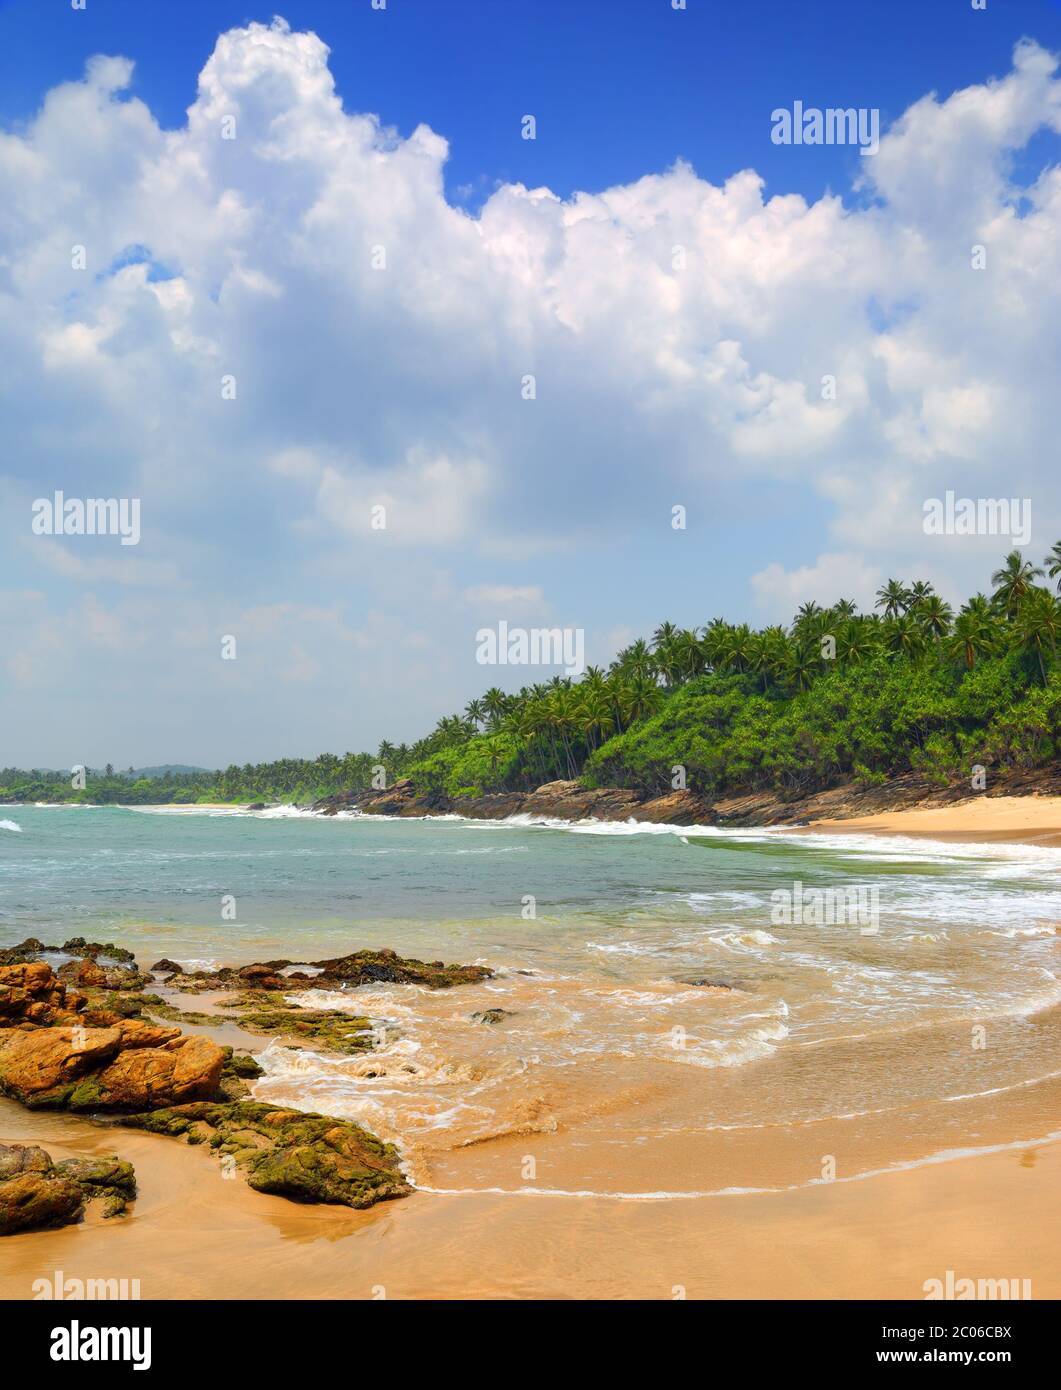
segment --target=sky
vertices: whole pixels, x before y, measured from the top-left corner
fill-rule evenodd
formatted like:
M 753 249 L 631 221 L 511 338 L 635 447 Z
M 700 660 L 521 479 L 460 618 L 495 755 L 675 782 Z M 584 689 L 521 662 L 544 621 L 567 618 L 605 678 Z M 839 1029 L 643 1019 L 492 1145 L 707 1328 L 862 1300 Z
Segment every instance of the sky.
M 1061 329 L 1061 2 L 928 0 L 873 5 L 647 0 L 390 0 L 278 5 L 100 0 L 0 1 L 0 766 L 228 764 L 408 742 L 491 684 L 515 689 L 555 670 L 478 666 L 476 631 L 499 623 L 584 629 L 587 660 L 602 663 L 660 622 L 787 621 L 801 601 L 851 597 L 867 608 L 884 578 L 929 578 L 951 602 L 983 587 L 1012 540 L 1000 535 L 925 535 L 924 501 L 945 496 L 1029 499 L 1033 560 L 1061 536 L 1057 449 Z M 138 501 L 139 538 L 34 533 L 34 503 L 55 494 Z M 774 142 L 774 111 L 857 107 L 879 122 L 879 149 Z

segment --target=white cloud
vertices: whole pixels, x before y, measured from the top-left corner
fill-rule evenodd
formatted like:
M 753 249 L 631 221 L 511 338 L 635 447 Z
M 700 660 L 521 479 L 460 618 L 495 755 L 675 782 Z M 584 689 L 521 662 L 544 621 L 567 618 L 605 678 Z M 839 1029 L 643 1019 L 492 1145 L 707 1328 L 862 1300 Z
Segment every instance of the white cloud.
M 1061 532 L 1055 457 L 1061 306 L 1061 168 L 1049 167 L 1027 188 L 1013 184 L 1014 156 L 1041 130 L 1061 131 L 1061 89 L 1053 56 L 1031 42 L 1018 45 L 1010 73 L 946 97 L 925 96 L 883 135 L 878 156 L 860 161 L 865 201 L 767 194 L 754 169 L 712 186 L 682 161 L 623 186 L 561 198 L 547 188 L 499 187 L 472 218 L 444 197 L 445 138 L 422 124 L 404 139 L 373 114 L 347 113 L 334 91 L 325 44 L 278 21 L 223 33 L 205 66 L 184 128 L 165 132 L 129 89 L 132 67 L 124 58 L 94 58 L 83 80 L 55 88 L 26 127 L 0 134 L 0 352 L 9 367 L 0 389 L 10 447 L 1 468 L 6 528 L 23 535 L 25 499 L 63 486 L 69 495 L 142 497 L 145 531 L 139 581 L 176 574 L 222 593 L 243 580 L 242 607 L 290 592 L 301 606 L 326 575 L 363 609 L 402 607 L 404 630 L 418 631 L 445 564 L 451 594 L 474 589 L 483 562 L 572 565 L 587 547 L 599 555 L 619 532 L 636 536 L 676 500 L 721 522 L 715 497 L 723 486 L 755 537 L 765 490 L 784 487 L 786 523 L 811 518 L 822 539 L 805 569 L 761 568 L 750 589 L 763 608 L 784 617 L 805 597 L 860 596 L 885 573 L 943 570 L 982 585 L 983 550 L 934 547 L 921 528 L 923 498 L 945 493 L 1030 496 L 1043 549 Z M 28 546 L 29 565 L 72 587 L 117 582 L 129 556 L 58 561 Z M 218 602 L 159 593 L 151 621 L 161 632 L 193 627 Z M 326 658 L 303 635 L 272 636 L 273 669 L 328 671 Z M 63 672 L 61 649 L 16 639 L 23 672 Z M 459 626 L 435 653 L 446 680 L 458 681 L 445 652 L 465 650 Z M 630 613 L 629 593 L 617 591 L 601 630 Z M 79 600 L 67 594 L 53 620 L 73 622 Z M 371 507 L 387 507 L 387 531 L 372 532 Z M 971 269 L 972 245 L 987 247 L 987 270 Z M 71 269 L 73 247 L 86 247 L 88 270 Z M 509 587 L 530 595 L 544 586 L 522 576 Z M 221 399 L 225 374 L 236 379 L 236 400 Z M 526 374 L 536 377 L 537 399 L 521 398 Z M 836 400 L 822 398 L 824 376 L 836 377 Z
M 860 556 L 849 553 L 829 553 L 820 555 L 814 564 L 787 571 L 776 561 L 753 575 L 750 582 L 757 604 L 769 621 L 788 623 L 800 604 L 810 600 L 827 607 L 841 598 L 853 599 L 865 612 L 873 610 L 875 593 L 882 581 L 881 571 L 863 560 Z

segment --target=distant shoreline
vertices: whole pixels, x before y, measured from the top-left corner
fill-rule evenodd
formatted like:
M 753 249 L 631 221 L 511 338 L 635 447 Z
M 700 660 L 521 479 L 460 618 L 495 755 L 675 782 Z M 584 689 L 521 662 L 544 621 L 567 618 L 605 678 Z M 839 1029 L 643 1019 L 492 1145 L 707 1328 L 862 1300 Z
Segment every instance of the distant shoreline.
M 993 796 L 989 799 L 969 800 L 949 807 L 917 807 L 906 810 L 840 820 L 817 820 L 805 829 L 813 832 L 897 835 L 945 841 L 992 843 L 1017 843 L 1061 848 L 1061 795 Z
M 508 820 L 518 816 L 574 824 L 589 820 L 621 824 L 637 822 L 662 828 L 785 829 L 807 833 L 895 835 L 948 842 L 1015 843 L 1061 848 L 1061 790 L 1055 790 L 1057 776 L 1043 778 L 1051 790 L 1001 790 L 977 794 L 920 785 L 908 777 L 874 789 L 845 785 L 786 802 L 773 793 L 751 793 L 710 802 L 686 790 L 651 799 L 621 788 L 586 789 L 576 782 L 554 782 L 528 792 L 492 793 L 479 797 L 445 797 L 418 793 L 407 780 L 386 791 L 354 791 L 324 798 L 296 809 L 325 817 L 351 812 L 410 819 L 456 816 L 473 820 Z M 1 803 L 6 810 L 37 806 L 73 806 L 187 814 L 205 810 L 275 810 L 292 802 L 118 803 L 36 802 Z

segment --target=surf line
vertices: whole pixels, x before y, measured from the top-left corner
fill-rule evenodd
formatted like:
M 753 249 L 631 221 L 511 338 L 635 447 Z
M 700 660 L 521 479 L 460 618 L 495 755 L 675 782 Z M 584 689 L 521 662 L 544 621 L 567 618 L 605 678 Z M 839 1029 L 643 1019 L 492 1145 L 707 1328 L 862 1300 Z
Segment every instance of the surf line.
M 986 1155 L 1019 1150 L 1055 1142 L 1061 1138 L 1061 1131 L 1054 1131 L 1044 1136 L 979 1147 L 943 1150 L 919 1159 L 908 1160 L 844 1177 L 812 1179 L 805 1183 L 790 1184 L 780 1187 L 732 1187 L 702 1191 L 673 1191 L 635 1193 L 537 1188 L 504 1189 L 500 1188 L 444 1189 L 412 1184 L 416 1191 L 431 1195 L 462 1197 L 492 1195 L 511 1197 L 550 1197 L 642 1202 L 696 1200 L 717 1197 L 757 1195 L 773 1195 L 866 1180 L 874 1177 Z

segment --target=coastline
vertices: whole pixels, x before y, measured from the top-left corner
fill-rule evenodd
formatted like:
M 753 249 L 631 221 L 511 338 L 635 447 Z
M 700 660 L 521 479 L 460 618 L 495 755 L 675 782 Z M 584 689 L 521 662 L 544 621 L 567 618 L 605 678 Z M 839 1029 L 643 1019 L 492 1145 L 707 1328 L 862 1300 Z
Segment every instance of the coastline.
M 806 833 L 894 835 L 956 843 L 1008 843 L 1061 848 L 1061 766 L 995 777 L 991 789 L 971 794 L 965 784 L 942 788 L 910 774 L 873 788 L 846 783 L 790 801 L 773 792 L 753 792 L 710 800 L 686 789 L 655 797 L 624 788 L 586 788 L 576 781 L 552 782 L 529 791 L 455 797 L 418 793 L 407 778 L 383 792 L 358 790 L 326 796 L 309 805 L 257 802 L 115 804 L 114 809 L 189 816 L 206 811 L 269 814 L 287 812 L 324 817 L 355 815 L 422 820 L 453 816 L 464 819 L 575 825 L 589 821 L 626 826 L 641 824 L 674 830 L 778 828 Z M 31 803 L 36 806 L 88 806 L 84 803 Z M 25 803 L 4 803 L 0 808 L 16 810 Z
M 621 787 L 587 789 L 576 781 L 551 782 L 528 792 L 488 793 L 477 797 L 418 793 L 407 778 L 384 792 L 350 792 L 320 799 L 310 809 L 317 814 L 332 816 L 351 812 L 384 817 L 421 818 L 456 816 L 474 820 L 509 820 L 516 818 L 573 824 L 590 820 L 618 824 L 642 824 L 673 829 L 741 829 L 772 828 L 808 831 L 915 835 L 945 841 L 1027 843 L 1055 847 L 1061 844 L 1061 770 L 1061 766 L 1012 772 L 994 777 L 989 791 L 971 793 L 966 783 L 943 787 L 911 774 L 871 787 L 848 782 L 796 799 L 786 799 L 775 792 L 753 792 L 711 800 L 687 789 L 656 797 Z
M 139 1279 L 142 1299 L 272 1298 L 280 1281 L 290 1297 L 312 1299 L 476 1299 L 519 1298 L 626 1299 L 829 1298 L 924 1299 L 924 1282 L 952 1271 L 959 1277 L 1030 1279 L 1034 1299 L 1061 1297 L 1061 1272 L 1054 1235 L 1061 1182 L 1061 1142 L 1034 1142 L 867 1177 L 787 1191 L 660 1201 L 473 1193 L 458 1196 L 420 1193 L 361 1212 L 341 1208 L 300 1206 L 223 1179 L 209 1153 L 148 1134 L 121 1132 L 120 1149 L 136 1166 L 140 1195 L 129 1217 L 7 1237 L 0 1247 L 0 1298 L 33 1299 L 33 1282 L 61 1272 L 69 1279 Z M 0 1099 L 0 1130 L 43 1145 L 57 1156 L 114 1149 L 116 1132 L 83 1119 L 24 1111 Z M 551 1231 L 550 1249 L 542 1251 L 541 1230 Z
M 0 1098 L 0 1139 L 40 1144 L 55 1157 L 116 1153 L 136 1167 L 140 1195 L 129 1216 L 104 1222 L 92 1210 L 78 1226 L 19 1234 L 0 1241 L 0 1295 L 31 1299 L 36 1279 L 137 1278 L 143 1298 L 267 1297 L 280 1276 L 294 1297 L 466 1299 L 545 1298 L 699 1298 L 922 1298 L 926 1279 L 1031 1279 L 1035 1298 L 1061 1296 L 1061 1263 L 1050 1235 L 1060 1169 L 1061 1013 L 1055 1000 L 1031 1013 L 991 1022 L 991 1045 L 970 1075 L 967 1020 L 940 1017 L 918 1029 L 835 1037 L 829 1044 L 829 1087 L 838 1095 L 870 1066 L 897 1077 L 957 1065 L 956 1083 L 931 1096 L 913 1088 L 889 1105 L 875 1091 L 861 1108 L 840 1102 L 828 1115 L 784 1119 L 779 1110 L 744 1114 L 745 1097 L 791 1096 L 817 1055 L 798 1045 L 711 1072 L 681 1066 L 668 1078 L 666 1115 L 656 1074 L 594 1061 L 570 1071 L 560 1089 L 512 1088 L 505 1126 L 468 1142 L 372 1130 L 400 1146 L 410 1195 L 365 1211 L 298 1204 L 226 1179 L 210 1149 L 92 1119 L 88 1113 L 29 1111 Z M 519 969 L 512 994 L 497 991 L 502 978 L 408 1001 L 427 1041 L 458 1015 L 459 1040 L 440 1051 L 474 1077 L 522 1014 L 495 1030 L 471 1025 L 474 1010 L 502 1004 L 532 1016 L 556 991 L 556 982 Z M 208 980 L 191 974 L 154 985 L 171 1009 L 197 1011 L 176 1019 L 189 1032 L 250 1054 L 282 1056 L 297 1037 L 246 1031 L 237 1015 L 219 1014 Z M 975 814 L 1023 836 L 1051 822 L 1057 798 L 994 798 L 935 809 L 955 828 Z M 315 1106 L 300 1063 L 255 1084 L 257 1099 L 282 1106 Z M 1008 1041 L 1042 1059 L 1032 1075 L 994 1077 L 991 1059 L 1005 1056 Z M 741 998 L 724 984 L 695 1003 L 685 987 L 691 1025 Z M 375 1018 L 393 1007 L 367 985 L 362 1008 Z M 707 1089 L 711 1123 L 690 1120 Z M 947 949 L 928 936 L 911 948 L 927 955 Z M 820 1177 L 823 1157 L 836 1157 L 835 1181 Z M 527 1182 L 520 1169 L 533 1154 L 539 1175 Z M 219 824 L 234 833 L 241 822 L 202 822 L 202 833 Z M 852 832 L 887 834 L 847 821 Z M 314 831 L 310 841 L 347 841 Z M 598 996 L 573 996 L 580 1010 Z M 824 821 L 806 830 L 831 835 Z

